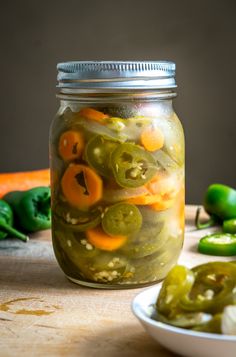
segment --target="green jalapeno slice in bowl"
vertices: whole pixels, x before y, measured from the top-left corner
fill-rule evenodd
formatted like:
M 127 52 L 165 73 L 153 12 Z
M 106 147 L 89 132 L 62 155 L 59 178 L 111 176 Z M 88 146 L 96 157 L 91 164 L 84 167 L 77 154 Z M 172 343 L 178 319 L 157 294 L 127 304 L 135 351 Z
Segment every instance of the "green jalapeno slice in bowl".
M 103 230 L 108 234 L 112 236 L 121 235 L 127 236 L 136 231 L 139 231 L 142 225 L 142 216 L 139 210 L 135 205 L 126 203 L 119 203 L 114 205 L 107 208 L 103 214 L 102 223 Z
M 143 149 L 137 145 L 129 143 L 125 143 L 120 145 L 112 152 L 111 157 L 111 164 L 116 181 L 120 186 L 125 187 L 138 187 L 143 185 L 149 181 L 157 172 L 157 167 L 156 162 L 152 155 L 147 152 Z
M 236 266 L 228 262 L 212 262 L 200 265 L 192 269 L 195 277 L 195 281 L 192 289 L 191 294 L 187 294 L 180 299 L 180 307 L 186 311 L 196 312 L 197 311 L 202 311 L 212 313 L 218 313 L 222 312 L 224 307 L 227 305 L 235 304 L 236 300 L 236 293 L 235 289 L 236 283 Z M 208 296 L 209 289 L 212 295 Z
M 165 279 L 158 298 L 157 303 L 157 310 L 162 314 L 171 318 L 175 312 L 181 298 L 190 292 L 191 289 L 194 282 L 194 273 L 189 269 L 183 266 L 177 265 L 170 272 Z

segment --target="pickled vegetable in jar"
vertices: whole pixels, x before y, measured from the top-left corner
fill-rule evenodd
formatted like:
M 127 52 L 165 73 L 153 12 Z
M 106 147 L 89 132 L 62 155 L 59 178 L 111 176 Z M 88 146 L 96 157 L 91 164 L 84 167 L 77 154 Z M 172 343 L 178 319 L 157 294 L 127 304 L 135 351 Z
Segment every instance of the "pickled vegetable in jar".
M 175 67 L 174 62 L 68 62 L 58 64 L 58 97 L 60 101 L 60 108 L 51 126 L 50 135 L 50 156 L 52 203 L 52 235 L 54 252 L 61 269 L 72 282 L 96 288 L 124 288 L 139 287 L 155 283 L 163 279 L 177 261 L 183 244 L 184 230 L 184 136 L 182 126 L 172 106 L 172 99 L 176 96 Z

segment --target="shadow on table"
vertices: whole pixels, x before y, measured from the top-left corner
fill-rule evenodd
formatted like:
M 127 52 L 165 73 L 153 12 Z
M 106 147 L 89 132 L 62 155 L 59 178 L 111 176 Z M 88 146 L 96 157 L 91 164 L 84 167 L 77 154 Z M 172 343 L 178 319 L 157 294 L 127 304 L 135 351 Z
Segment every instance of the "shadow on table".
M 45 289 L 84 289 L 77 285 L 69 282 L 59 267 L 55 260 L 47 259 L 26 259 L 22 257 L 17 257 L 17 259 L 13 259 L 12 257 L 7 257 L 1 256 L 0 263 L 0 284 L 3 289 L 11 288 L 12 289 L 28 290 L 28 289 L 32 290 L 37 289 L 37 291 Z
M 122 327 L 111 327 L 106 330 L 103 329 L 102 333 L 90 335 L 83 339 L 80 338 L 78 342 L 78 355 L 82 356 L 97 357 L 133 357 L 137 356 L 154 357 L 177 357 L 177 355 L 167 350 L 152 339 L 145 331 L 140 329 L 140 326 L 132 324 L 133 325 Z

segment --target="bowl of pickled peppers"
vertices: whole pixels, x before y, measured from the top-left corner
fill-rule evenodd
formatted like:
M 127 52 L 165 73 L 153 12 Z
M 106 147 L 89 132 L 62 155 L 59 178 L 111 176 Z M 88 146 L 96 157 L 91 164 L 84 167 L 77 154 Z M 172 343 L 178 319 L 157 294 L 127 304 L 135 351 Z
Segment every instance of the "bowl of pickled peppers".
M 198 357 L 224 356 L 231 357 L 235 356 L 236 340 L 236 261 L 226 262 L 219 261 L 217 262 L 210 262 L 196 266 L 191 269 L 181 265 L 176 265 L 168 274 L 162 284 L 146 290 L 137 295 L 134 300 L 132 305 L 133 311 L 150 335 L 160 343 L 175 352 L 185 356 Z

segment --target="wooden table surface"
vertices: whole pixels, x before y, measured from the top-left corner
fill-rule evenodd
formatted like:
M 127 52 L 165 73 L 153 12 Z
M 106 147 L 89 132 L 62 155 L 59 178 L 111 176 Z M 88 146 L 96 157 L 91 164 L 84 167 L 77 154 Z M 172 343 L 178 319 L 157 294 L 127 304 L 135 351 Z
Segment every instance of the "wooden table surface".
M 132 299 L 141 289 L 119 290 L 99 290 L 80 287 L 68 281 L 59 268 L 53 254 L 51 243 L 50 231 L 45 231 L 33 236 L 26 245 L 16 240 L 6 240 L 0 242 L 0 357 L 15 356 L 47 356 L 114 357 L 118 356 L 127 357 L 139 356 L 152 357 L 170 357 L 176 356 L 160 346 L 148 336 L 138 321 L 133 315 L 130 307 Z M 193 226 L 193 219 L 196 207 L 187 205 L 186 212 L 186 231 L 184 248 L 180 258 L 179 262 L 188 266 L 193 266 L 197 264 L 211 260 L 219 260 L 219 258 L 206 256 L 197 253 L 196 248 L 199 237 L 204 235 L 207 231 L 196 231 Z

